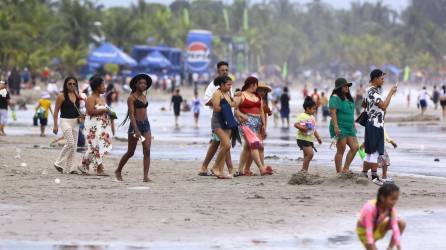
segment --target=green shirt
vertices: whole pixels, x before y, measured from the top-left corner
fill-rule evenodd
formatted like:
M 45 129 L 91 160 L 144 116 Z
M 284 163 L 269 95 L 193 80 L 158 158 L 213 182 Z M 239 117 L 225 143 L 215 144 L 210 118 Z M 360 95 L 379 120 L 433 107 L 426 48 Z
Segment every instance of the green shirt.
M 298 130 L 297 134 L 297 138 L 298 140 L 302 140 L 312 142 L 314 141 L 315 123 L 315 119 L 313 115 L 310 115 L 306 113 L 303 113 L 299 115 L 296 120 L 296 123 L 304 123 L 311 122 L 312 124 L 312 128 L 314 128 L 310 130 L 306 133 L 301 132 L 303 131 Z
M 331 95 L 329 102 L 329 109 L 336 109 L 337 118 L 338 124 L 340 131 L 340 138 L 347 137 L 356 137 L 356 130 L 354 124 L 354 119 L 355 103 L 347 99 L 343 100 L 336 95 Z M 331 120 L 329 128 L 331 138 L 335 137 L 334 127 L 333 125 L 333 121 Z

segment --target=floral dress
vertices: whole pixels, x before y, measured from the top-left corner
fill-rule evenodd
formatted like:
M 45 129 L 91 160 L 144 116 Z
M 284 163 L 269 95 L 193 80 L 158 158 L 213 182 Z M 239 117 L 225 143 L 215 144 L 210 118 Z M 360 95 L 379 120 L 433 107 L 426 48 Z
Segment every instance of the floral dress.
M 88 147 L 87 151 L 82 158 L 81 167 L 82 172 L 89 172 L 89 166 L 92 162 L 94 171 L 97 171 L 97 167 L 103 163 L 103 156 L 110 152 L 112 148 L 111 133 L 112 135 L 111 126 L 111 120 L 108 114 L 104 113 L 103 115 L 99 116 L 86 116 L 85 123 L 85 127 L 87 134 L 86 139 Z M 101 105 L 96 105 L 95 108 L 97 109 L 106 107 Z

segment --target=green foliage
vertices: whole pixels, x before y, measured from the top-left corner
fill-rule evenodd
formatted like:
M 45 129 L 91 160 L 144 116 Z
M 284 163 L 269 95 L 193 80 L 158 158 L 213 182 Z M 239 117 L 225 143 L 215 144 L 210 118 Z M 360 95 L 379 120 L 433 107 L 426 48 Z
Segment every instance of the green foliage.
M 263 1 L 251 4 L 246 0 L 225 1 L 203 0 L 177 0 L 169 5 L 151 3 L 140 0 L 128 7 L 116 7 L 105 9 L 94 0 L 0 0 L 0 68 L 5 70 L 15 66 L 31 68 L 37 70 L 49 65 L 54 57 L 59 57 L 66 72 L 75 72 L 86 63 L 87 48 L 98 44 L 103 37 L 128 52 L 136 44 L 146 44 L 151 37 L 151 44 L 163 44 L 183 48 L 187 32 L 191 29 L 209 29 L 215 34 L 214 45 L 215 58 L 224 58 L 228 49 L 225 43 L 228 37 L 239 36 L 245 37 L 249 46 L 249 65 L 251 70 L 255 70 L 263 64 L 287 65 L 290 72 L 310 67 L 323 68 L 334 60 L 339 61 L 352 69 L 366 69 L 373 64 L 391 63 L 402 67 L 406 65 L 421 68 L 439 68 L 443 66 L 446 53 L 446 19 L 444 13 L 446 9 L 446 0 L 412 0 L 409 6 L 400 12 L 392 9 L 380 1 L 373 3 L 362 1 L 353 2 L 350 9 L 335 9 L 326 1 L 315 0 L 306 4 L 298 4 L 294 1 L 286 0 Z

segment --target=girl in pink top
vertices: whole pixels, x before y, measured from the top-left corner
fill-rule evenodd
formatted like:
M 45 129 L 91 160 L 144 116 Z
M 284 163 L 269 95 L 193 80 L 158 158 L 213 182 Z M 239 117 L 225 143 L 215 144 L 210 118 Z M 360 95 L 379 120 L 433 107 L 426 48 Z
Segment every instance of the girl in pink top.
M 392 230 L 393 234 L 392 240 L 389 242 L 388 250 L 393 249 L 395 245 L 400 250 L 401 246 L 400 238 L 407 223 L 397 217 L 395 205 L 399 197 L 399 187 L 392 183 L 388 184 L 385 184 L 379 188 L 376 200 L 368 201 L 361 210 L 359 220 L 357 224 L 357 233 L 360 240 L 367 250 L 376 250 L 377 248 L 375 242 L 384 237 L 387 231 Z

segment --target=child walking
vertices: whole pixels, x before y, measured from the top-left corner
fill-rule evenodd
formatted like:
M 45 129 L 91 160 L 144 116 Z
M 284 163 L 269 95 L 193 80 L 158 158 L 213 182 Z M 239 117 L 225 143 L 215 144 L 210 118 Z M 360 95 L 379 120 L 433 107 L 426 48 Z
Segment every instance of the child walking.
M 392 183 L 387 183 L 379 188 L 376 200 L 371 200 L 364 204 L 361 210 L 359 219 L 357 223 L 357 234 L 365 249 L 370 250 L 377 250 L 376 241 L 382 239 L 389 230 L 392 230 L 393 236 L 389 244 L 387 250 L 392 250 L 396 244 L 397 249 L 401 250 L 401 235 L 406 227 L 406 223 L 397 217 L 395 205 L 399 197 L 399 187 Z
M 303 107 L 305 112 L 299 115 L 294 126 L 298 129 L 297 136 L 297 144 L 302 151 L 303 149 L 304 158 L 303 165 L 301 171 L 304 172 L 308 172 L 309 164 L 313 157 L 313 150 L 317 152 L 314 146 L 313 142 L 315 136 L 319 144 L 322 144 L 322 141 L 318 133 L 315 128 L 315 117 L 312 115 L 316 112 L 317 106 L 313 99 L 310 97 L 306 97 L 304 101 Z
M 43 137 L 45 136 L 45 129 L 47 125 L 48 121 L 48 111 L 50 111 L 52 115 L 54 113 L 53 112 L 51 108 L 51 102 L 49 93 L 45 92 L 44 92 L 38 102 L 38 104 L 35 109 L 37 118 L 39 118 L 40 125 L 40 129 L 41 131 L 40 136 Z

